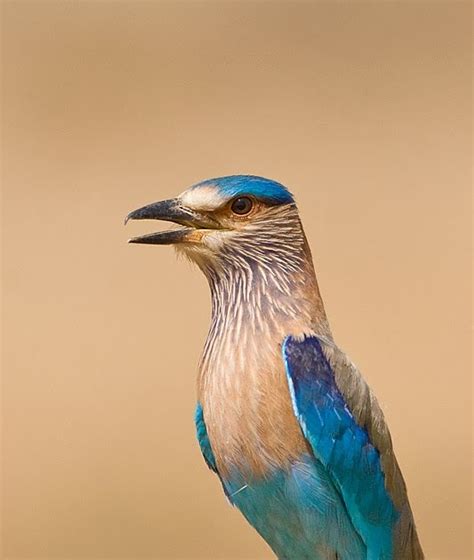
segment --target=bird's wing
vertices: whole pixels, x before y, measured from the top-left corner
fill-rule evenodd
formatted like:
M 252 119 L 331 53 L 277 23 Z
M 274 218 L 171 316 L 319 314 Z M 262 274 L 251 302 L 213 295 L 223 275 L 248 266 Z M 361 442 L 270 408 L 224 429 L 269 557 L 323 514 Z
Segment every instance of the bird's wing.
M 195 419 L 196 433 L 199 444 L 205 461 L 208 467 L 216 473 L 217 473 L 217 468 L 215 459 L 210 443 L 208 435 L 206 426 L 204 420 L 202 407 L 199 402 L 196 407 L 195 414 Z
M 358 371 L 342 352 L 330 342 L 313 336 L 300 341 L 288 336 L 283 343 L 283 355 L 294 411 L 304 435 L 318 460 L 324 465 L 341 495 L 353 524 L 367 546 L 369 559 L 398 559 L 409 560 L 422 559 L 423 555 L 417 537 L 403 479 L 393 452 L 390 435 L 381 410 L 376 400 Z

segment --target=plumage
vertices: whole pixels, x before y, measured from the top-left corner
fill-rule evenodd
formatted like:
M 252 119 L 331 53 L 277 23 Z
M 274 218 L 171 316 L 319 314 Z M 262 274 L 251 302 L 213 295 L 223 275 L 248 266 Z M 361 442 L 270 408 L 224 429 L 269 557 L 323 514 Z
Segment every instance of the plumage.
M 342 497 L 354 528 L 361 536 L 372 558 L 391 558 L 393 547 L 392 533 L 399 516 L 385 483 L 379 451 L 374 447 L 366 429 L 358 424 L 338 386 L 334 372 L 322 350 L 322 345 L 317 337 L 309 337 L 299 342 L 290 337 L 283 342 L 283 354 L 295 414 L 317 460 L 323 465 Z
M 261 177 L 235 176 L 209 180 L 195 185 L 173 200 L 147 206 L 129 214 L 130 219 L 158 218 L 173 221 L 185 226 L 176 233 L 159 233 L 131 240 L 137 242 L 172 244 L 199 266 L 209 281 L 212 300 L 211 325 L 199 367 L 196 430 L 205 462 L 219 477 L 228 498 L 264 538 L 280 559 L 303 560 L 417 560 L 423 558 L 404 482 L 394 454 L 389 432 L 380 407 L 357 369 L 334 343 L 317 283 L 311 255 L 293 196 L 283 185 Z

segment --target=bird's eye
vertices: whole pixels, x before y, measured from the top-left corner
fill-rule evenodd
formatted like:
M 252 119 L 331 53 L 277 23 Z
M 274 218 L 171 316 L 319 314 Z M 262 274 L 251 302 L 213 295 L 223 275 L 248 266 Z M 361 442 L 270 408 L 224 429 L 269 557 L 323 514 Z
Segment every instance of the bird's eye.
M 240 215 L 244 215 L 249 213 L 253 207 L 253 203 L 251 199 L 247 197 L 240 197 L 235 199 L 232 203 L 231 208 L 234 213 Z

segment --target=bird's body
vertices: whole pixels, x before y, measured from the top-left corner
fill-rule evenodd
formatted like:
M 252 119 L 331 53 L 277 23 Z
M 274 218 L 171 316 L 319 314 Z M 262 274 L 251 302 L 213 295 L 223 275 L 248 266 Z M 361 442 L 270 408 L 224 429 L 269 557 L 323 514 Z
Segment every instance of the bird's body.
M 169 236 L 199 266 L 209 280 L 213 309 L 211 326 L 200 365 L 196 417 L 198 439 L 207 464 L 219 477 L 228 498 L 257 530 L 281 560 L 417 560 L 423 558 L 403 480 L 395 458 L 382 411 L 358 371 L 334 343 L 319 292 L 311 255 L 291 193 L 277 183 L 256 177 L 236 176 L 204 182 L 180 195 L 178 206 L 185 214 L 168 218 L 153 205 L 132 213 L 131 218 L 167 218 L 193 228 L 139 238 L 136 242 L 169 243 Z

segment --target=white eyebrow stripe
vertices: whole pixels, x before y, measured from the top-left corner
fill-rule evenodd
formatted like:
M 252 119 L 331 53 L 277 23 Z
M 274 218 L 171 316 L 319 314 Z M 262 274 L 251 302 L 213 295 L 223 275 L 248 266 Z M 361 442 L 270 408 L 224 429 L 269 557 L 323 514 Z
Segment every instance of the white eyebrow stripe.
M 227 198 L 220 193 L 217 186 L 211 185 L 207 186 L 200 186 L 189 189 L 180 195 L 179 197 L 184 206 L 194 210 L 199 210 L 210 211 L 214 210 L 222 205 L 226 202 Z

